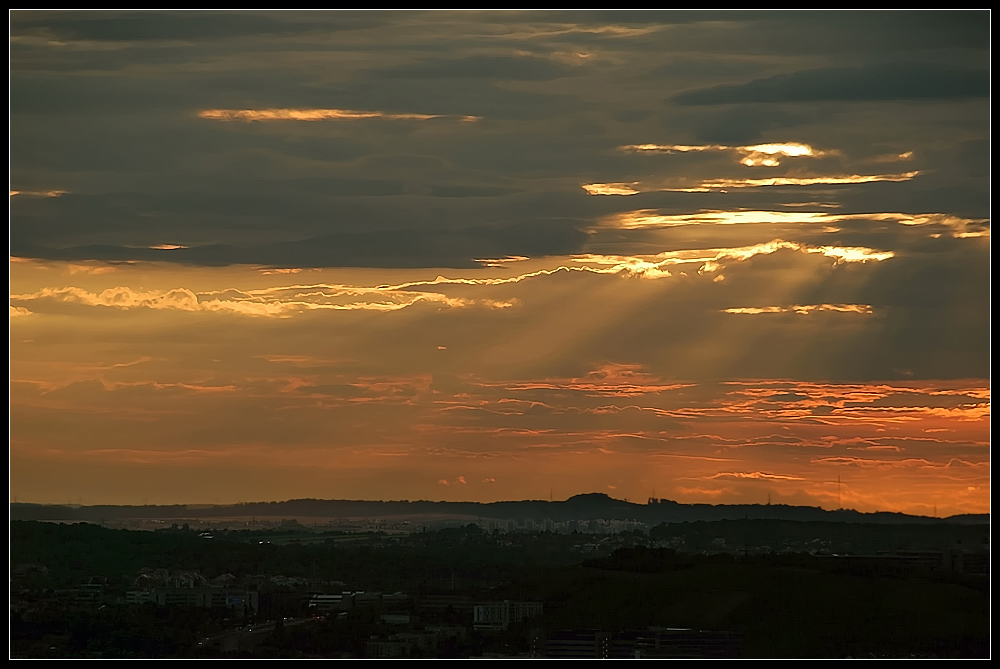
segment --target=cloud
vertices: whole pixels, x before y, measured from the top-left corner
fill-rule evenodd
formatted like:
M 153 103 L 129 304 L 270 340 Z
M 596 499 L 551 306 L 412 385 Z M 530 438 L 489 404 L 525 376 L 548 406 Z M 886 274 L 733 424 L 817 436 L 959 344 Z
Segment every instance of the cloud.
M 921 393 L 897 389 L 896 391 L 872 398 L 866 401 L 849 401 L 844 403 L 843 407 L 895 407 L 899 408 L 912 407 L 926 407 L 949 408 L 983 406 L 988 405 L 988 397 L 977 397 L 974 393 L 954 392 Z
M 845 313 L 866 314 L 873 314 L 872 305 L 846 304 L 818 304 L 816 305 L 794 305 L 787 307 L 770 306 L 766 307 L 748 307 L 723 309 L 723 313 L 738 314 L 747 314 L 752 315 L 774 313 L 793 313 L 801 315 L 806 315 L 811 313 L 828 311 Z
M 27 197 L 60 197 L 68 192 L 64 190 L 9 190 L 9 196 L 12 197 L 16 196 Z
M 706 496 L 716 498 L 730 491 L 719 489 L 714 489 L 699 487 L 692 487 L 680 486 L 676 488 L 676 491 L 684 495 L 689 495 Z
M 887 260 L 895 256 L 894 252 L 861 247 L 813 246 L 777 239 L 768 242 L 741 247 L 708 249 L 697 249 L 664 252 L 653 256 L 635 257 L 609 256 L 590 254 L 574 257 L 575 262 L 609 266 L 603 272 L 614 273 L 621 272 L 645 278 L 663 278 L 671 276 L 667 266 L 692 263 L 703 264 L 698 273 L 712 273 L 721 268 L 721 262 L 729 260 L 744 261 L 759 255 L 769 255 L 781 250 L 789 250 L 832 257 L 836 264 Z
M 420 220 L 379 222 L 390 229 L 338 232 L 316 236 L 306 235 L 292 241 L 259 242 L 251 238 L 236 244 L 189 244 L 190 248 L 150 249 L 149 245 L 95 244 L 84 246 L 40 244 L 49 241 L 34 219 L 14 215 L 11 255 L 58 260 L 158 260 L 197 265 L 230 265 L 239 264 L 280 267 L 479 267 L 474 258 L 531 257 L 543 255 L 565 255 L 578 252 L 588 238 L 582 221 L 542 219 L 514 221 L 451 229 L 440 223 Z M 399 181 L 355 180 L 333 180 L 329 187 L 355 191 L 349 197 L 392 195 L 402 189 Z M 379 213 L 380 206 L 366 213 L 367 204 L 356 210 L 342 202 L 332 210 L 340 218 L 340 228 L 350 227 Z M 140 217 L 130 234 L 143 233 Z M 269 228 L 274 222 L 266 215 L 260 226 Z M 233 208 L 235 213 L 247 206 L 246 202 Z M 399 217 L 401 212 L 397 209 L 385 213 Z M 256 217 L 252 210 L 246 214 L 248 221 Z M 113 227 L 105 220 L 103 228 Z M 290 231 L 283 231 L 282 236 L 287 238 Z M 56 216 L 60 218 L 67 212 L 61 211 Z
M 105 244 L 82 246 L 50 246 L 37 243 L 38 228 L 15 214 L 11 255 L 58 260 L 158 260 L 201 265 L 221 265 L 242 264 L 281 267 L 478 267 L 475 258 L 488 258 L 569 254 L 578 252 L 588 237 L 582 225 L 572 220 L 538 220 L 452 229 L 439 226 L 422 229 L 411 221 L 408 228 L 355 232 L 343 232 L 269 243 L 205 244 L 169 250 Z M 346 180 L 341 184 L 331 182 L 331 188 L 355 189 L 354 197 L 390 195 L 399 190 L 401 184 L 390 181 Z M 342 204 L 339 209 L 346 214 L 351 208 Z
M 835 121 L 837 116 L 832 110 L 819 106 L 812 106 L 808 108 L 799 107 L 794 109 L 782 108 L 772 105 L 743 104 L 714 107 L 701 107 L 687 120 L 694 138 L 699 141 L 726 144 L 759 142 L 768 131 L 779 131 L 786 135 L 792 128 L 807 128 L 819 123 Z
M 872 175 L 847 174 L 806 177 L 773 177 L 753 179 L 734 179 L 726 178 L 702 180 L 699 184 L 686 187 L 663 188 L 662 190 L 675 190 L 681 192 L 702 192 L 714 189 L 745 188 L 752 188 L 774 186 L 802 186 L 856 184 L 884 181 L 894 182 L 910 180 L 919 175 L 920 171 L 912 171 L 907 173 Z
M 820 211 L 786 211 L 734 210 L 704 210 L 693 213 L 675 214 L 666 214 L 654 209 L 640 209 L 610 214 L 598 220 L 598 225 L 621 229 L 638 229 L 663 228 L 692 225 L 808 225 L 823 226 L 828 229 L 847 223 L 862 224 L 866 222 L 890 222 L 906 226 L 920 226 L 938 231 L 943 230 L 953 237 L 963 238 L 989 235 L 989 219 L 975 219 L 940 213 L 917 214 L 882 212 L 843 214 Z M 823 206 L 822 203 L 786 203 L 785 206 Z
M 854 68 L 829 68 L 803 71 L 761 79 L 738 85 L 726 85 L 680 93 L 670 98 L 674 103 L 682 105 L 715 105 L 754 102 L 753 103 L 840 101 L 868 101 L 986 97 L 989 92 L 989 74 L 987 70 L 933 63 L 878 63 Z
M 839 466 L 853 466 L 865 468 L 909 468 L 933 466 L 932 462 L 926 459 L 918 458 L 909 458 L 894 460 L 877 459 L 856 457 L 852 456 L 833 456 L 831 457 L 816 458 L 812 462 L 819 464 Z
M 380 118 L 390 120 L 416 120 L 420 121 L 444 118 L 453 118 L 463 122 L 473 122 L 481 120 L 480 117 L 473 116 L 443 115 L 408 113 L 390 113 L 379 111 L 363 111 L 344 109 L 209 109 L 198 112 L 198 118 L 222 121 L 264 122 L 269 121 L 331 121 L 354 120 Z
M 780 165 L 780 157 L 803 157 L 818 158 L 833 154 L 837 152 L 815 150 L 810 145 L 793 142 L 741 146 L 709 145 L 669 145 L 643 144 L 622 146 L 618 149 L 625 152 L 646 153 L 678 153 L 716 151 L 731 151 L 743 156 L 738 162 L 748 167 L 757 166 L 765 166 L 770 167 Z
M 658 184 L 650 182 L 606 183 L 589 183 L 580 185 L 589 195 L 636 195 L 640 193 L 660 191 L 686 192 L 690 193 L 699 192 L 726 191 L 730 189 L 755 188 L 781 186 L 805 186 L 858 184 L 878 182 L 894 182 L 907 181 L 919 175 L 919 170 L 904 173 L 873 175 L 847 174 L 806 177 L 772 177 L 752 179 L 730 178 L 700 179 L 693 180 L 683 179 L 678 183 Z
M 371 27 L 379 23 L 377 15 L 360 16 L 339 12 L 328 17 L 313 16 L 311 21 L 291 20 L 279 14 L 264 16 L 230 12 L 218 13 L 201 11 L 180 13 L 158 12 L 126 13 L 104 16 L 89 14 L 31 19 L 28 13 L 14 14 L 12 22 L 13 35 L 47 34 L 58 40 L 124 42 L 158 40 L 212 40 L 259 36 L 290 35 L 309 32 Z
M 638 182 L 631 182 L 627 183 L 599 183 L 583 184 L 581 187 L 590 195 L 635 195 L 643 191 L 635 189 L 634 186 L 638 185 Z
M 753 472 L 720 472 L 704 478 L 709 479 L 728 478 L 733 479 L 754 479 L 778 481 L 796 481 L 805 480 L 801 477 L 788 475 L 770 474 L 757 471 Z
M 557 63 L 548 59 L 525 56 L 519 57 L 493 56 L 469 56 L 469 57 L 449 59 L 432 59 L 366 72 L 368 76 L 376 78 L 418 80 L 423 79 L 446 79 L 465 78 L 528 81 L 544 81 L 575 75 L 575 68 Z
M 58 497 L 68 485 L 118 491 L 130 484 L 178 493 L 176 469 L 31 462 L 42 449 L 227 449 L 188 490 L 193 494 L 289 496 L 432 497 L 442 476 L 464 498 L 537 496 L 538 481 L 563 479 L 560 496 L 616 485 L 629 499 L 676 488 L 676 479 L 723 491 L 709 502 L 732 501 L 743 487 L 815 488 L 813 455 L 982 461 L 989 440 L 988 383 L 954 379 L 990 376 L 989 97 L 894 98 L 899 87 L 953 96 L 962 74 L 989 67 L 989 12 L 976 12 L 175 12 L 14 12 L 11 16 L 11 254 L 46 260 L 11 263 L 11 282 L 11 323 L 11 437 L 16 478 Z M 852 469 L 872 508 L 899 508 L 948 495 L 948 475 L 983 490 L 967 508 L 989 508 L 987 471 L 957 465 L 947 468 Z M 729 92 L 726 104 L 664 104 L 663 98 L 697 89 Z M 722 467 L 729 473 L 803 477 L 795 482 L 734 477 L 704 480 Z M 899 75 L 918 60 L 935 64 L 920 81 Z
M 385 312 L 406 308 L 422 302 L 429 302 L 453 308 L 470 306 L 478 304 L 493 308 L 510 308 L 514 303 L 491 300 L 474 300 L 448 297 L 439 293 L 408 291 L 395 291 L 391 289 L 317 286 L 288 287 L 250 291 L 229 290 L 197 293 L 185 288 L 145 291 L 119 286 L 96 293 L 77 287 L 45 288 L 30 294 L 11 295 L 12 300 L 30 303 L 36 301 L 77 304 L 93 307 L 112 307 L 124 310 L 138 308 L 285 318 L 315 310 L 334 310 L 345 311 L 362 310 Z

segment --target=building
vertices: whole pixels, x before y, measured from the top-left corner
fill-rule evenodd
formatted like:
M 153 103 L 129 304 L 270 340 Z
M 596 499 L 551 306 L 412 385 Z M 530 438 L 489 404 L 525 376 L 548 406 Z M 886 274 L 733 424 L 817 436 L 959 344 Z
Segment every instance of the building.
M 532 657 L 545 658 L 609 659 L 611 644 L 610 640 L 611 634 L 601 630 L 559 630 L 551 631 L 533 630 L 530 639 L 530 648 Z
M 365 653 L 366 658 L 380 659 L 425 658 L 432 657 L 438 643 L 438 635 L 432 632 L 410 632 L 391 635 L 387 638 L 366 642 Z
M 730 632 L 668 628 L 648 628 L 643 630 L 621 630 L 617 631 L 597 630 L 533 630 L 530 637 L 531 656 L 536 658 L 619 659 L 648 658 L 671 659 L 731 658 L 739 656 L 740 645 L 737 637 Z
M 473 627 L 478 630 L 506 630 L 511 623 L 518 623 L 542 614 L 544 605 L 540 602 L 513 602 L 506 600 L 501 602 L 490 602 L 475 605 L 473 609 Z
M 126 594 L 125 600 L 127 604 L 137 604 L 150 603 L 155 601 L 154 594 L 152 591 L 146 590 L 128 590 Z
M 318 612 L 341 611 L 352 608 L 352 594 L 348 591 L 336 594 L 312 594 L 309 598 L 307 607 Z
M 142 594 L 138 591 L 130 591 L 126 596 L 126 601 L 138 603 L 148 601 L 160 606 L 188 606 L 218 609 L 229 609 L 238 615 L 255 614 L 259 611 L 258 591 L 238 588 L 206 587 L 160 587 Z

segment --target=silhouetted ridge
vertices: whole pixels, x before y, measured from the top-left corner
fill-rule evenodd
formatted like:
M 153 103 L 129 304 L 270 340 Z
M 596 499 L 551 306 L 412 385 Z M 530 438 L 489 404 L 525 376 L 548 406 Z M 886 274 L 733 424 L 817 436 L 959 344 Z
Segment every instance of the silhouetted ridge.
M 479 502 L 335 500 L 299 499 L 276 502 L 250 502 L 231 505 L 188 505 L 138 506 L 116 505 L 75 506 L 14 503 L 10 506 L 11 520 L 37 520 L 94 521 L 124 519 L 220 518 L 225 517 L 344 518 L 417 517 L 534 520 L 551 519 L 555 521 L 599 519 L 635 520 L 654 525 L 659 523 L 749 519 L 846 522 L 851 523 L 936 523 L 989 524 L 989 514 L 962 514 L 946 518 L 935 518 L 891 512 L 865 513 L 847 509 L 829 510 L 813 507 L 778 504 L 765 505 L 685 504 L 669 500 L 651 499 L 646 505 L 612 498 L 606 494 L 596 492 L 576 495 L 564 501 L 521 500 L 486 503 Z

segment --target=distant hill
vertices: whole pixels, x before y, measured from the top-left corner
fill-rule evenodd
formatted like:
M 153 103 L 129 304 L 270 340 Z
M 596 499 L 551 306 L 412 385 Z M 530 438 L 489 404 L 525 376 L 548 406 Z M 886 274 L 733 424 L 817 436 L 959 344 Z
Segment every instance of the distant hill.
M 645 505 L 612 498 L 602 492 L 574 496 L 564 501 L 523 500 L 486 503 L 470 502 L 332 500 L 302 499 L 277 502 L 260 502 L 231 505 L 76 506 L 15 503 L 10 504 L 11 520 L 101 521 L 106 520 L 259 517 L 306 518 L 372 518 L 415 517 L 534 520 L 551 519 L 555 521 L 604 519 L 635 520 L 650 524 L 717 520 L 756 519 L 861 523 L 920 523 L 989 524 L 990 514 L 964 514 L 943 518 L 937 518 L 889 512 L 864 513 L 852 510 L 825 510 L 818 507 L 775 505 L 684 504 L 668 500 L 651 500 Z

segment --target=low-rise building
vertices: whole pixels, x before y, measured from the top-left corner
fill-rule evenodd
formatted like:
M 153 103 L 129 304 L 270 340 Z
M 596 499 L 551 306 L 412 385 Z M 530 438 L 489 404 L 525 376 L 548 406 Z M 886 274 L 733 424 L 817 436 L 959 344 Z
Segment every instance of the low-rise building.
M 151 602 L 159 606 L 188 606 L 221 609 L 228 609 L 239 615 L 246 613 L 257 614 L 259 607 L 257 591 L 237 588 L 213 587 L 161 587 L 148 590 L 131 590 L 126 593 L 126 602 L 137 604 Z
M 473 627 L 478 630 L 506 630 L 511 623 L 518 623 L 542 614 L 544 605 L 540 602 L 512 602 L 508 600 L 500 602 L 489 602 L 475 605 L 473 611 Z

